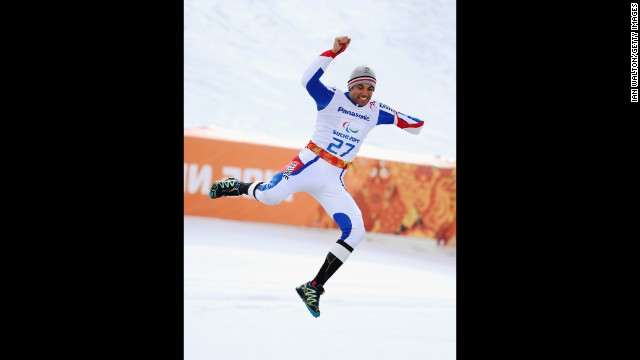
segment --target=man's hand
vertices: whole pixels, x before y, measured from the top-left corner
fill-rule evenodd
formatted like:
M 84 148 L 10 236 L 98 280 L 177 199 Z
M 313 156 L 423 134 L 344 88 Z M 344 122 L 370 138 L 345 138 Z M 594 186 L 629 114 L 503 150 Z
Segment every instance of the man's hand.
M 335 38 L 332 50 L 336 54 L 338 54 L 342 52 L 346 49 L 349 44 L 351 40 L 348 36 L 341 36 Z

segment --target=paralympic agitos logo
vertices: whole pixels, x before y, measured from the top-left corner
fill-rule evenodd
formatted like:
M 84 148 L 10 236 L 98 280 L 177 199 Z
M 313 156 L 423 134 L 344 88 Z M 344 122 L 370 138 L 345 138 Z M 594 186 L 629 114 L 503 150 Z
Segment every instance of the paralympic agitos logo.
M 349 121 L 342 123 L 342 127 L 346 129 L 348 131 L 346 132 L 356 133 L 360 131 L 358 130 L 354 130 L 349 128 L 350 123 Z

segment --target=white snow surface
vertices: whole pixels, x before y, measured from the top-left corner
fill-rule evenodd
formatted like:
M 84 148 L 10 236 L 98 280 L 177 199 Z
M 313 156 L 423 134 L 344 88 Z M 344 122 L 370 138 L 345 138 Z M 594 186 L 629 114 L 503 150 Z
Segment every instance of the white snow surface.
M 337 230 L 317 229 L 184 216 L 184 330 L 185 360 L 264 359 L 291 360 L 338 359 L 404 359 L 452 360 L 456 358 L 456 266 L 455 249 L 437 246 L 435 241 L 380 234 L 368 234 L 343 265 L 327 283 L 320 302 L 321 316 L 314 319 L 294 290 L 296 286 L 313 278 L 339 235 Z
M 349 48 L 332 62 L 322 79 L 324 84 L 347 92 L 346 83 L 352 70 L 359 65 L 369 65 L 377 74 L 377 85 L 374 97 L 399 111 L 426 121 L 422 132 L 416 136 L 392 126 L 379 126 L 370 133 L 365 144 L 369 147 L 455 159 L 456 153 L 456 0 L 372 0 L 364 2 L 293 0 L 233 0 L 184 0 L 184 128 L 230 129 L 261 134 L 275 138 L 276 144 L 305 146 L 315 129 L 316 110 L 314 101 L 300 83 L 303 72 L 320 53 L 331 48 L 335 36 L 348 35 L 353 39 Z

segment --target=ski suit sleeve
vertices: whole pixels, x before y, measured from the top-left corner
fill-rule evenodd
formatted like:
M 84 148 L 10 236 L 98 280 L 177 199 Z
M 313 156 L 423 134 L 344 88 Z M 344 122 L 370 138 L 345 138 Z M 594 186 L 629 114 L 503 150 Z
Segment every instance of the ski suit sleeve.
M 415 134 L 419 134 L 422 129 L 424 122 L 419 119 L 402 113 L 395 110 L 389 106 L 383 103 L 379 103 L 379 112 L 378 121 L 376 125 L 392 124 L 410 133 Z
M 301 80 L 302 84 L 315 101 L 318 110 L 322 110 L 329 104 L 335 93 L 335 88 L 328 88 L 319 80 L 331 62 L 337 55 L 333 50 L 327 50 L 318 57 L 316 59 L 304 73 Z

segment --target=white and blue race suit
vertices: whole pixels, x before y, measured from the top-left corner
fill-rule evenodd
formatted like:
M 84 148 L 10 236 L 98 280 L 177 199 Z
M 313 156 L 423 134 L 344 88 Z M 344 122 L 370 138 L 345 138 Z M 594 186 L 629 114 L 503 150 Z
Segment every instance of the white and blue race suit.
M 366 106 L 360 106 L 351 100 L 348 92 L 344 92 L 334 87 L 325 86 L 320 79 L 331 62 L 337 55 L 331 49 L 321 54 L 302 75 L 302 84 L 315 101 L 318 110 L 315 129 L 311 141 L 338 159 L 348 162 L 353 161 L 367 135 L 375 126 L 392 124 L 412 134 L 418 134 L 422 129 L 423 121 L 401 113 L 373 98 Z M 290 195 L 297 192 L 307 192 L 320 203 L 323 208 L 335 221 L 342 232 L 341 240 L 353 248 L 365 237 L 365 231 L 361 211 L 352 197 L 345 188 L 343 179 L 346 169 L 331 164 L 308 148 L 304 148 L 289 164 L 276 173 L 269 183 L 255 182 L 248 188 L 248 195 L 267 205 L 277 205 Z

